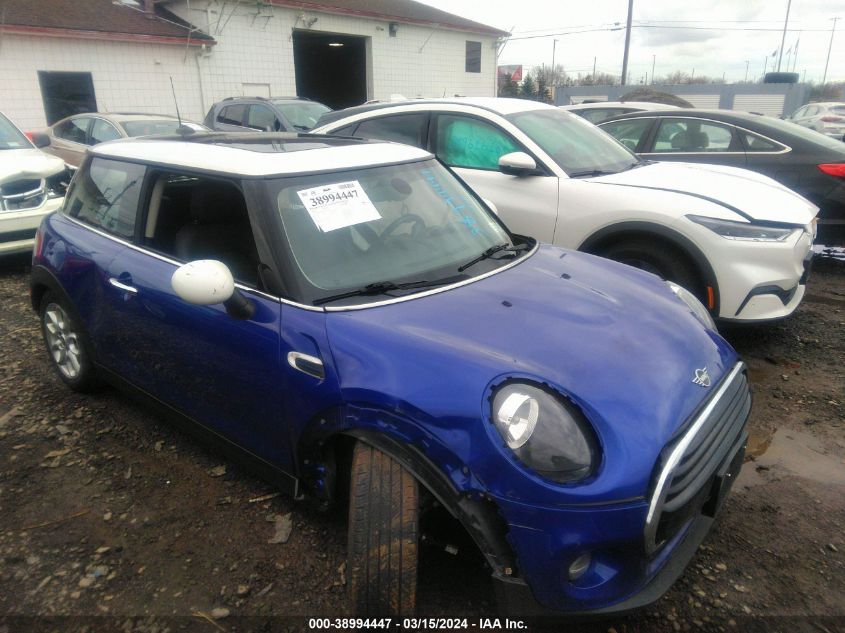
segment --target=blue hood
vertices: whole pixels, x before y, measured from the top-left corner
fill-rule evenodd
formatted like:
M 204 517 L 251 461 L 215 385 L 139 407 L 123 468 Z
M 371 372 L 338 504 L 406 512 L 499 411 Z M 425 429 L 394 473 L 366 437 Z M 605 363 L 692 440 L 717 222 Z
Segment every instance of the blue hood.
M 540 502 L 537 493 L 555 491 L 555 504 L 620 500 L 644 495 L 659 451 L 713 390 L 722 375 L 738 361 L 735 352 L 717 333 L 707 330 L 656 276 L 591 255 L 544 245 L 518 265 L 468 285 L 440 293 L 383 306 L 327 314 L 327 330 L 344 401 L 389 410 L 422 425 L 432 441 L 446 447 L 471 466 L 474 476 L 488 492 L 515 500 Z M 515 462 L 489 422 L 489 387 L 507 376 L 521 376 L 548 383 L 579 405 L 596 430 L 602 447 L 602 464 L 596 476 L 579 485 L 560 486 L 532 477 L 511 477 L 513 469 L 526 471 Z M 696 369 L 707 366 L 713 386 L 705 389 L 691 382 Z

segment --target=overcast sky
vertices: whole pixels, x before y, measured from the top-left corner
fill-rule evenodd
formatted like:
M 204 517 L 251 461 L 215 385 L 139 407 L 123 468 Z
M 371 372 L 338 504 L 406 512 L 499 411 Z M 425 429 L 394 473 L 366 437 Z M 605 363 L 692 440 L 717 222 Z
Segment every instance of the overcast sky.
M 674 0 L 635 0 L 629 67 L 629 83 L 639 82 L 647 72 L 651 78 L 653 58 L 657 77 L 676 70 L 715 77 L 725 76 L 726 81 L 743 81 L 748 60 L 748 79 L 761 77 L 765 61 L 770 72 L 778 59 L 770 55 L 780 47 L 787 0 L 703 0 L 681 3 Z M 512 39 L 506 44 L 499 59 L 499 64 L 523 64 L 526 68 L 552 62 L 553 40 L 557 39 L 555 61 L 573 75 L 591 73 L 595 56 L 597 70 L 621 75 L 627 0 L 591 0 L 584 2 L 553 0 L 420 0 L 445 11 L 512 32 Z M 793 68 L 810 80 L 821 81 L 827 55 L 833 17 L 840 17 L 830 57 L 827 80 L 845 80 L 845 0 L 792 0 L 781 71 Z M 524 39 L 520 37 L 597 29 L 591 32 Z M 798 45 L 797 57 L 786 53 Z

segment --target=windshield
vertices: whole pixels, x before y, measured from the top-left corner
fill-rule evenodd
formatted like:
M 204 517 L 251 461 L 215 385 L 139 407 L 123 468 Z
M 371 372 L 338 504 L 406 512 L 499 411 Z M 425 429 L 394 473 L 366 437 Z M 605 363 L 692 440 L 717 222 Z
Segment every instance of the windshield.
M 314 127 L 321 116 L 325 113 L 332 110 L 323 104 L 312 102 L 275 102 L 276 106 L 293 126 L 297 129 L 304 130 L 309 130 Z
M 506 117 L 528 136 L 548 154 L 569 174 L 592 172 L 616 172 L 625 170 L 640 161 L 635 155 L 613 138 L 582 118 L 556 109 L 542 109 L 512 114 Z
M 120 122 L 128 136 L 132 137 L 153 135 L 160 134 L 175 134 L 179 127 L 179 121 L 176 119 L 172 120 L 167 119 L 163 120 L 146 120 L 126 121 Z
M 28 139 L 4 116 L 0 113 L 0 150 L 32 148 L 32 146 Z
M 498 258 L 492 257 L 465 274 L 458 268 L 492 248 L 512 242 L 510 236 L 489 213 L 444 167 L 434 160 L 275 180 L 270 182 L 293 257 L 302 276 L 311 287 L 313 299 L 335 294 L 339 289 L 348 290 L 382 282 L 434 281 L 468 276 L 486 270 Z

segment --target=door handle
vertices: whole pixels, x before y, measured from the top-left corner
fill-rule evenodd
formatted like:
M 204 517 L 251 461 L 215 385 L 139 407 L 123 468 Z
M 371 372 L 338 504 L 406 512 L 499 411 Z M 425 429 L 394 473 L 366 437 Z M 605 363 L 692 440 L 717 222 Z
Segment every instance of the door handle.
M 121 282 L 116 278 L 113 277 L 109 278 L 109 284 L 125 292 L 133 294 L 137 294 L 138 290 L 134 287 Z
M 287 358 L 289 365 L 295 369 L 313 377 L 317 378 L 321 380 L 325 378 L 325 372 L 323 362 L 318 358 L 298 352 L 292 351 L 288 353 Z

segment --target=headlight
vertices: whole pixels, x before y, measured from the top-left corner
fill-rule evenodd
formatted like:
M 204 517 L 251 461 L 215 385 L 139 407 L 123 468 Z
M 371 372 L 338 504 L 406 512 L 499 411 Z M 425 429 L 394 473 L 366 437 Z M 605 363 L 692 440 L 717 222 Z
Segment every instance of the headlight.
M 685 303 L 700 322 L 710 329 L 715 330 L 717 329 L 714 321 L 710 313 L 704 305 L 690 292 L 684 288 L 670 281 L 666 281 L 667 284 L 677 297 Z
M 572 406 L 564 402 L 560 396 L 543 386 L 524 383 L 510 382 L 497 389 L 492 402 L 492 421 L 507 445 L 521 462 L 542 476 L 557 482 L 572 482 L 585 478 L 593 472 L 597 458 L 597 442 L 593 432 L 583 415 Z
M 751 223 L 726 220 L 694 215 L 686 215 L 689 220 L 707 228 L 727 239 L 757 241 L 785 241 L 795 230 L 802 230 L 797 227 L 769 226 Z

